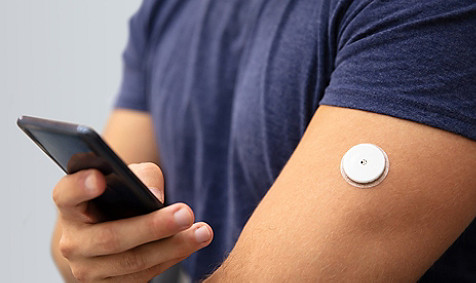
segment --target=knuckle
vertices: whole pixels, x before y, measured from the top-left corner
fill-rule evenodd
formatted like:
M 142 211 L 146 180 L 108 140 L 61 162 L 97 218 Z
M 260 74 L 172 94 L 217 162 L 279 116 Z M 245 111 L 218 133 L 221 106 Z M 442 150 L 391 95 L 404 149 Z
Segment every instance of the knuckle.
M 120 258 L 119 263 L 119 268 L 126 270 L 130 272 L 136 272 L 141 271 L 147 268 L 147 264 L 145 258 L 140 255 L 139 256 L 136 252 L 130 251 L 129 253 Z
M 147 226 L 149 228 L 151 236 L 156 239 L 159 239 L 163 237 L 164 233 L 163 229 L 164 229 L 165 226 L 167 230 L 171 228 L 168 228 L 173 226 L 173 223 L 164 223 L 167 222 L 173 222 L 171 218 L 167 221 L 163 220 L 165 219 L 160 218 L 155 215 L 151 215 L 150 219 L 149 217 L 149 222 Z
M 180 256 L 185 256 L 190 254 L 200 249 L 201 247 L 202 246 L 198 243 L 197 242 L 195 238 L 194 232 L 192 232 L 192 233 L 181 239 L 181 245 L 182 247 Z
M 90 274 L 89 271 L 82 266 L 80 265 L 72 265 L 71 267 L 71 271 L 75 279 L 79 281 L 80 282 L 90 282 L 91 280 Z
M 200 248 L 195 244 L 194 245 L 194 241 L 191 236 L 187 235 L 186 234 L 185 236 L 183 232 L 181 235 L 177 235 L 173 237 L 172 246 L 173 244 L 176 248 L 173 252 L 173 256 L 174 258 L 178 258 L 187 257 L 194 252 Z
M 62 191 L 59 184 L 53 189 L 52 196 L 52 198 L 57 207 L 61 208 L 62 206 L 63 208 L 64 204 L 61 197 L 62 195 Z
M 60 252 L 64 258 L 69 259 L 72 257 L 75 252 L 75 246 L 73 242 L 69 239 L 69 237 L 63 235 L 60 239 L 58 248 Z
M 105 226 L 100 229 L 97 236 L 96 237 L 97 245 L 107 252 L 113 253 L 114 252 L 118 251 L 120 248 L 120 241 L 115 231 L 112 227 L 109 226 Z

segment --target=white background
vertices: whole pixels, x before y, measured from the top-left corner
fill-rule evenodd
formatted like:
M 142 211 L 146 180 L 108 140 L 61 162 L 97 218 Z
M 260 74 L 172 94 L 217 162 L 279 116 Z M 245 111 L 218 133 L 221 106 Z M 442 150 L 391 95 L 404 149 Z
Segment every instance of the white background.
M 16 126 L 16 117 L 25 114 L 87 124 L 101 132 L 119 85 L 121 74 L 121 54 L 125 46 L 128 32 L 127 23 L 129 18 L 138 8 L 140 0 L 83 0 L 79 1 L 65 0 L 0 0 L 0 157 L 1 198 L 0 207 L 0 282 L 61 282 L 61 278 L 56 270 L 50 255 L 50 238 L 56 213 L 51 198 L 51 191 L 58 179 L 63 175 L 59 168 L 44 155 Z

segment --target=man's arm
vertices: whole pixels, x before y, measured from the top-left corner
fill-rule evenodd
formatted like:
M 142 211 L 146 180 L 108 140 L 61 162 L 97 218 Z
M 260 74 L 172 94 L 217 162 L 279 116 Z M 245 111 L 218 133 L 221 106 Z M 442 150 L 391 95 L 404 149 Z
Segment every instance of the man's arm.
M 248 221 L 234 249 L 220 268 L 208 279 L 212 282 L 257 282 L 286 281 L 292 282 L 315 281 L 355 282 L 366 281 L 416 281 L 444 252 L 476 216 L 476 142 L 444 131 L 408 121 L 363 111 L 326 106 L 321 106 L 317 111 L 299 145 L 276 181 Z M 340 173 L 341 158 L 349 148 L 360 143 L 372 143 L 378 145 L 388 154 L 390 169 L 387 178 L 376 187 L 364 189 L 354 187 L 345 182 Z
M 112 112 L 103 133 L 103 137 L 113 150 L 128 164 L 132 163 L 151 162 L 158 163 L 158 153 L 153 130 L 153 124 L 149 114 L 144 112 L 119 109 Z M 53 257 L 63 277 L 69 281 L 74 281 L 68 264 L 66 260 L 59 251 L 58 245 L 62 232 L 61 223 L 57 221 L 52 239 L 52 251 Z
M 116 109 L 111 114 L 102 136 L 114 151 L 119 154 L 121 158 L 128 164 L 132 163 L 151 162 L 158 164 L 159 160 L 158 150 L 152 119 L 149 113 L 139 111 L 120 109 Z

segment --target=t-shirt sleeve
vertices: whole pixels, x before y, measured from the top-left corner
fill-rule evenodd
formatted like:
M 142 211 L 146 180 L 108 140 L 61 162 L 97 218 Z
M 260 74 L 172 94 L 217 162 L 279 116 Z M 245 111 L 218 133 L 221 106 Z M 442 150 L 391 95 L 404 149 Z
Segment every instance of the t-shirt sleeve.
M 138 11 L 132 16 L 129 22 L 129 36 L 127 44 L 122 56 L 123 60 L 123 66 L 122 81 L 114 104 L 114 108 L 122 108 L 143 111 L 148 111 L 147 94 L 146 78 L 148 39 L 148 27 L 147 22 L 149 17 L 151 2 L 146 0 L 142 4 Z
M 374 112 L 414 121 L 456 133 L 476 141 L 476 3 L 471 0 L 391 1 L 362 1 L 354 1 L 345 7 L 338 7 L 341 18 L 337 23 L 336 42 L 334 68 L 327 88 L 320 104 L 351 108 Z

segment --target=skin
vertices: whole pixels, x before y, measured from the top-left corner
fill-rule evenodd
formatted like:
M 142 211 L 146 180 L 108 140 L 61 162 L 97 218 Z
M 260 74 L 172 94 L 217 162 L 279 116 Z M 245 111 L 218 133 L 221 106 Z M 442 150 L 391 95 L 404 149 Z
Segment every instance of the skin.
M 397 118 L 362 111 L 326 106 L 320 106 L 300 143 L 278 178 L 250 218 L 233 250 L 221 267 L 209 278 L 208 282 L 415 282 L 442 254 L 463 231 L 476 216 L 476 142 L 448 132 Z M 389 174 L 383 182 L 374 188 L 364 189 L 354 187 L 345 182 L 339 170 L 341 157 L 349 148 L 360 143 L 372 143 L 381 147 L 388 155 L 390 166 Z
M 218 270 L 208 278 L 208 282 L 405 282 L 416 281 L 441 255 L 476 216 L 476 142 L 448 132 L 397 118 L 356 110 L 321 105 L 312 119 L 300 143 L 277 179 L 250 218 L 232 252 Z M 383 182 L 371 189 L 355 188 L 344 181 L 339 168 L 341 157 L 351 147 L 360 143 L 373 143 L 385 150 L 390 162 L 390 172 Z M 143 225 L 148 222 L 131 218 L 129 230 L 144 231 L 142 235 L 112 232 L 109 237 L 116 239 L 116 247 L 128 248 L 136 243 L 132 238 L 139 237 L 150 239 L 149 231 Z M 144 258 L 135 257 L 140 262 L 153 262 L 154 270 L 137 271 L 144 279 L 178 260 L 156 261 L 154 254 L 163 254 L 163 250 L 153 244 L 145 246 L 152 251 L 142 254 Z M 94 260 L 83 253 L 77 266 L 81 267 L 79 274 L 94 274 Z M 117 253 L 104 265 L 103 274 L 116 272 L 121 263 L 132 261 L 123 259 Z M 76 235 L 73 247 L 88 246 L 87 240 L 101 238 L 101 228 L 87 238 Z M 147 170 L 141 178 L 152 180 L 161 180 L 159 170 Z M 186 236 L 176 247 L 187 246 L 186 242 L 195 248 L 185 249 L 190 252 L 201 247 Z M 73 269 L 75 261 L 70 259 L 70 249 L 60 247 Z M 67 219 L 68 210 L 59 205 L 60 217 Z M 77 228 L 69 224 L 68 229 L 64 226 L 60 243 L 69 230 Z M 73 190 L 81 186 L 69 185 L 66 179 L 64 187 Z M 175 235 L 189 235 L 190 229 Z M 92 276 L 79 278 L 94 281 Z M 76 195 L 71 200 L 77 201 L 82 198 Z M 126 224 L 117 222 L 117 227 Z M 93 227 L 99 224 L 84 224 Z
M 58 209 L 58 217 L 52 241 L 52 254 L 66 282 L 145 282 L 187 257 L 192 253 L 208 245 L 213 237 L 213 231 L 205 222 L 194 223 L 193 211 L 184 203 L 178 203 L 146 215 L 112 222 L 96 223 L 94 214 L 88 210 L 88 201 L 102 194 L 105 189 L 105 178 L 98 170 L 84 170 L 74 174 L 65 176 L 58 183 L 53 192 L 53 199 Z M 125 162 L 157 161 L 158 157 L 150 117 L 143 113 L 134 111 L 116 110 L 111 116 L 104 133 L 105 139 Z M 151 162 L 131 164 L 130 168 L 159 199 L 163 200 L 164 192 L 163 176 L 158 166 Z

